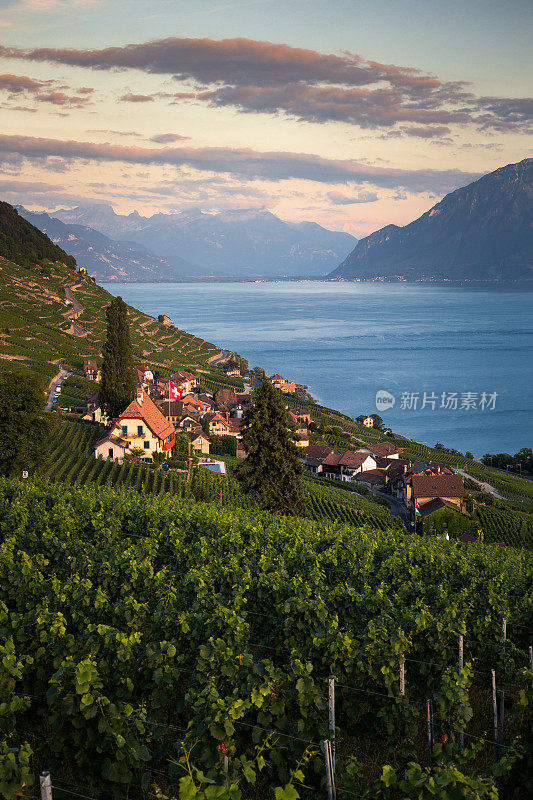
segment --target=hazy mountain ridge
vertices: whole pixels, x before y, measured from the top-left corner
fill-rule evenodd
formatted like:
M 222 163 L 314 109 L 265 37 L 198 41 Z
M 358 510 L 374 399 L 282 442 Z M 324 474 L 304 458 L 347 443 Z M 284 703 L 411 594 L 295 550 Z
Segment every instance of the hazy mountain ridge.
M 68 224 L 81 224 L 95 229 L 114 239 L 141 244 L 173 265 L 176 252 L 188 262 L 199 265 L 194 277 L 219 276 L 245 278 L 308 275 L 316 277 L 327 274 L 354 245 L 357 240 L 348 233 L 331 231 L 315 223 L 287 223 L 265 209 L 238 209 L 209 214 L 193 207 L 179 213 L 167 214 L 158 213 L 150 217 L 143 217 L 136 212 L 126 215 L 117 214 L 110 205 L 102 204 L 93 205 L 54 211 L 52 216 Z
M 35 213 L 17 205 L 19 214 L 37 228 L 48 235 L 54 243 L 75 256 L 79 266 L 85 267 L 89 273 L 99 280 L 110 281 L 114 280 L 119 281 L 129 280 L 146 281 L 175 280 L 180 277 L 188 276 L 194 273 L 195 267 L 176 257 L 172 266 L 163 258 L 151 252 L 141 244 L 114 240 L 94 229 L 80 224 L 67 224 L 46 213 Z
M 458 280 L 533 280 L 533 159 L 526 159 L 516 164 L 510 164 L 484 176 L 475 182 L 451 193 L 418 219 L 404 227 L 389 225 L 360 240 L 354 249 L 329 277 L 346 279 L 383 277 L 390 278 L 401 276 L 408 280 L 418 280 L 431 278 Z

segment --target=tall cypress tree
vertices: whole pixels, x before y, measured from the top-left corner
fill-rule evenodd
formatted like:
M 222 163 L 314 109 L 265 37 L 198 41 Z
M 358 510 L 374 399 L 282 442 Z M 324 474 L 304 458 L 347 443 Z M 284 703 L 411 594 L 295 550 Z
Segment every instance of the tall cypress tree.
M 127 308 L 121 297 L 117 297 L 109 305 L 106 311 L 107 325 L 107 335 L 104 347 L 101 385 L 99 393 L 99 401 L 109 418 L 117 417 L 134 398 L 136 384 L 133 366 L 133 357 L 127 313 Z
M 261 507 L 268 510 L 276 510 L 286 514 L 297 514 L 304 510 L 306 501 L 302 478 L 303 472 L 299 448 L 295 445 L 296 434 L 288 418 L 288 414 L 280 397 L 270 383 L 264 381 L 260 389 L 255 393 L 254 404 L 246 413 L 242 430 L 242 440 L 248 455 L 239 469 L 238 475 L 242 490 L 247 494 Z

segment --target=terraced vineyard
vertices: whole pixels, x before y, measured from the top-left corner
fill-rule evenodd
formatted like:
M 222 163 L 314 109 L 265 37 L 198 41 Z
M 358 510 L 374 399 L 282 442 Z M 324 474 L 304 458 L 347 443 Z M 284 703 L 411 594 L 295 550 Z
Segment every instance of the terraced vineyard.
M 44 475 L 51 482 L 61 482 L 77 486 L 92 485 L 131 489 L 151 495 L 164 493 L 183 494 L 186 477 L 184 473 L 171 472 L 166 474 L 161 470 L 156 470 L 143 465 L 126 462 L 121 465 L 117 462 L 94 458 L 92 451 L 95 443 L 102 434 L 102 429 L 98 424 L 89 423 L 85 424 L 62 422 L 55 438 L 49 466 Z
M 533 515 L 488 507 L 478 507 L 476 513 L 480 526 L 484 533 L 486 542 L 503 542 L 511 546 L 533 548 Z

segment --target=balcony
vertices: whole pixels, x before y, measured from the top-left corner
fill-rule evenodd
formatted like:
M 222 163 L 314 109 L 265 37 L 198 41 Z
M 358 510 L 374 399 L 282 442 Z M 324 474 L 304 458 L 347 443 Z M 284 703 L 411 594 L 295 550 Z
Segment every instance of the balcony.
M 169 451 L 174 445 L 175 443 L 175 437 L 176 436 L 172 435 L 163 443 L 162 447 L 162 451 L 165 452 Z

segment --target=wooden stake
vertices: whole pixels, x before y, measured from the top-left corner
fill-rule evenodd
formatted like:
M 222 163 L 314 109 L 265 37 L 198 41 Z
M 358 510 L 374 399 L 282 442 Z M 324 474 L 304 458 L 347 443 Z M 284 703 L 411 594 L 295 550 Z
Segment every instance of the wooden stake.
M 494 668 L 491 672 L 492 691 L 493 711 L 494 737 L 494 757 L 496 762 L 498 759 L 498 754 L 499 750 L 498 743 L 498 717 L 497 704 L 496 681 L 496 674 Z
M 502 683 L 500 703 L 500 725 L 502 736 L 504 731 L 505 711 L 505 689 L 504 691 L 505 683 L 505 654 L 507 627 L 507 619 L 503 617 L 502 622 L 503 653 L 503 668 Z
M 323 743 L 324 747 L 327 789 L 328 795 L 328 800 L 336 800 L 336 793 L 332 760 L 331 747 L 331 742 L 325 739 Z
M 229 785 L 229 779 L 228 775 L 229 771 L 229 757 L 226 753 L 226 755 L 224 755 L 224 762 L 223 760 L 224 766 L 225 779 L 224 782 L 225 786 L 228 787 Z
M 459 635 L 458 656 L 458 669 L 460 676 L 462 673 L 464 661 L 464 639 L 462 634 Z M 460 754 L 463 755 L 464 751 L 464 733 L 461 729 L 459 740 Z
M 331 739 L 332 765 L 333 773 L 335 773 L 335 764 L 336 760 L 335 745 L 335 679 L 331 677 L 328 681 L 328 698 L 329 720 L 329 730 L 332 732 Z
M 529 648 L 529 665 L 530 671 L 532 671 L 533 673 L 533 645 L 530 645 Z
M 402 654 L 402 659 L 400 663 L 400 671 L 399 675 L 400 687 L 400 694 L 405 697 L 405 663 Z
M 428 766 L 432 767 L 431 766 L 432 750 L 433 745 L 432 738 L 431 701 L 430 699 L 427 699 L 426 703 L 427 719 L 426 723 L 427 735 L 428 759 Z
M 41 773 L 39 781 L 40 783 L 41 800 L 52 800 L 52 789 L 50 771 L 45 771 Z

